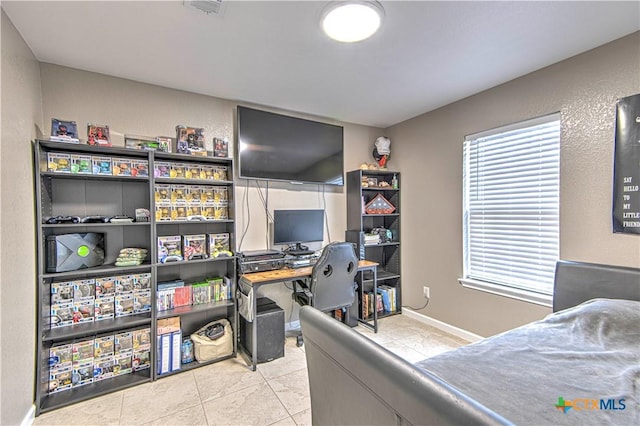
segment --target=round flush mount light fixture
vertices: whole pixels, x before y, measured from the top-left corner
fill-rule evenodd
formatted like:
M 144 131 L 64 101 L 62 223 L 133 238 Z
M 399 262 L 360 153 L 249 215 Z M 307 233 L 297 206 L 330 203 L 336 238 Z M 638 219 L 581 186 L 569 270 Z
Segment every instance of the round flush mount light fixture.
M 372 36 L 381 26 L 384 15 L 384 11 L 381 5 L 376 1 L 360 1 L 355 0 L 349 1 L 332 2 L 325 9 L 322 14 L 321 25 L 325 33 L 331 38 L 337 41 L 348 43 L 358 42 L 366 39 Z

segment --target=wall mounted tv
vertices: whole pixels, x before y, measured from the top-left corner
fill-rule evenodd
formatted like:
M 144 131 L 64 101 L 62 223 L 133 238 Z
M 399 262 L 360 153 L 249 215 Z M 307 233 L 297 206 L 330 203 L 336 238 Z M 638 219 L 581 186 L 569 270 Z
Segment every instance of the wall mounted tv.
M 269 112 L 246 107 L 238 106 L 238 131 L 239 177 L 246 179 L 260 179 L 286 181 L 296 183 L 311 183 L 343 186 L 344 182 L 343 177 L 344 152 L 343 143 L 343 127 Z

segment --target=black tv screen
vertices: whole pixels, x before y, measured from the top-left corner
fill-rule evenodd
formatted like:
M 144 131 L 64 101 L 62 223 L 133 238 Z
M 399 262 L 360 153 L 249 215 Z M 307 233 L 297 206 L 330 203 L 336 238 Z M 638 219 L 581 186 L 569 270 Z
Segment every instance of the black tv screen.
M 300 183 L 310 183 L 336 185 L 344 185 L 343 174 L 343 127 L 274 113 L 241 106 L 238 106 L 238 136 L 239 178 L 276 180 Z

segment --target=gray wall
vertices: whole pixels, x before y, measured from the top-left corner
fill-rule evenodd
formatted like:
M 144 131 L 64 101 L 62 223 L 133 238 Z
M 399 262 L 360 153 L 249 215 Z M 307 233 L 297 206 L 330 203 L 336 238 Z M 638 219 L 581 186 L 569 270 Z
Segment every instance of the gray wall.
M 33 402 L 35 343 L 35 259 L 34 208 L 31 147 L 30 143 L 37 135 L 36 127 L 41 127 L 42 118 L 39 64 L 3 10 L 1 15 L 1 71 L 2 107 L 0 157 L 0 200 L 1 206 L 0 229 L 0 297 L 1 335 L 0 424 L 5 425 L 19 424 L 26 416 Z
M 606 45 L 394 126 L 386 131 L 392 140 L 393 163 L 402 172 L 403 208 L 402 236 L 403 246 L 403 302 L 416 306 L 422 305 L 422 287 L 427 284 L 431 289 L 431 302 L 421 313 L 484 336 L 491 335 L 540 318 L 550 312 L 548 308 L 462 287 L 457 280 L 462 274 L 462 142 L 466 135 L 559 111 L 561 115 L 561 182 L 560 255 L 562 259 L 640 267 L 640 236 L 613 234 L 611 224 L 615 103 L 618 98 L 640 93 L 640 33 L 636 33 Z

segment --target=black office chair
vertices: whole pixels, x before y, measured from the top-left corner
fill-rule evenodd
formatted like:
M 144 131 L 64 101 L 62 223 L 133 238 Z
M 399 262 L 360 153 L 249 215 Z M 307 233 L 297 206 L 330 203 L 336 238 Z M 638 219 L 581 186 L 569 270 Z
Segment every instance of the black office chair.
M 349 307 L 354 303 L 356 285 L 354 281 L 357 271 L 358 261 L 352 244 L 345 242 L 337 242 L 326 245 L 320 257 L 313 267 L 309 286 L 302 281 L 294 281 L 294 289 L 293 298 L 299 305 L 309 305 L 323 312 L 331 312 L 335 314 L 335 310 L 341 310 L 343 322 L 349 322 Z M 297 336 L 297 345 L 302 346 L 302 337 L 301 333 Z

